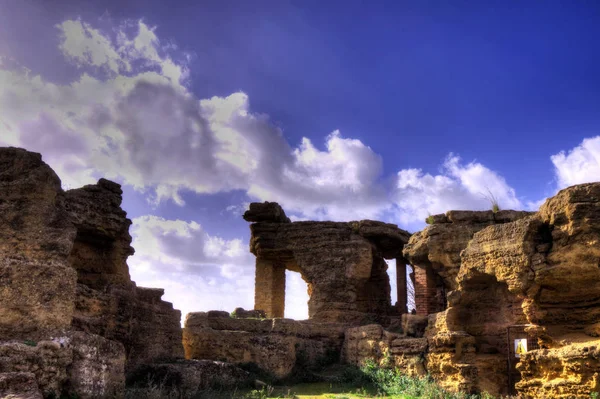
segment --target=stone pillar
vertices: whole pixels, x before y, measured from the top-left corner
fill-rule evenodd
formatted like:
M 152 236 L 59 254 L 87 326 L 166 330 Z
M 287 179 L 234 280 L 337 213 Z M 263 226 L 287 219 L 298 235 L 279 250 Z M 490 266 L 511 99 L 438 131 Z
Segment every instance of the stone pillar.
M 407 313 L 408 311 L 407 305 L 408 301 L 407 290 L 406 265 L 404 258 L 396 258 L 396 267 L 397 289 L 397 310 L 401 313 Z
M 263 310 L 266 314 L 268 318 L 280 318 L 284 317 L 285 299 L 285 266 L 270 260 L 256 258 L 255 289 L 255 310 Z
M 437 291 L 435 273 L 429 265 L 423 267 L 414 265 L 415 285 L 415 300 L 416 310 L 418 315 L 426 315 L 443 310 L 444 309 L 438 309 L 437 302 Z

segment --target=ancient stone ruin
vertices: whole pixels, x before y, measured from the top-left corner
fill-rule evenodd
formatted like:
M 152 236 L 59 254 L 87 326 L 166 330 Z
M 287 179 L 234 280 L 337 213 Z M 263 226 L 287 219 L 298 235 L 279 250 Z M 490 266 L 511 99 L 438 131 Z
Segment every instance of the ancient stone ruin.
M 452 211 L 431 217 L 427 228 L 412 235 L 394 225 L 374 221 L 338 222 L 291 222 L 277 203 L 253 203 L 243 217 L 250 222 L 250 250 L 256 257 L 255 310 L 197 312 L 188 314 L 182 331 L 179 312 L 161 298 L 163 290 L 137 287 L 130 278 L 126 261 L 133 251 L 128 230 L 131 223 L 120 206 L 122 192 L 118 184 L 105 180 L 79 189 L 62 191 L 59 178 L 41 159 L 41 155 L 14 148 L 0 148 L 0 397 L 13 393 L 30 398 L 73 393 L 83 398 L 122 397 L 126 380 L 140 376 L 177 374 L 179 386 L 201 388 L 217 377 L 223 385 L 248 383 L 250 374 L 237 367 L 250 364 L 279 380 L 306 374 L 318 379 L 324 366 L 342 363 L 360 365 L 372 359 L 384 367 L 397 366 L 409 375 L 430 375 L 448 389 L 473 393 L 486 391 L 494 395 L 518 394 L 526 398 L 583 398 L 600 389 L 600 182 L 566 188 L 544 203 L 538 212 L 506 211 Z M 309 288 L 309 320 L 284 319 L 286 271 L 299 272 Z M 392 305 L 386 259 L 396 259 L 398 302 Z M 407 264 L 414 268 L 413 279 L 416 315 L 407 308 Z
M 38 154 L 15 148 L 0 148 L 0 398 L 13 393 L 29 398 L 72 395 L 82 398 L 105 398 L 122 397 L 126 375 L 135 372 L 139 366 L 160 365 L 164 360 L 184 359 L 180 321 L 181 313 L 169 303 L 161 300 L 164 290 L 138 287 L 130 278 L 126 259 L 134 253 L 128 229 L 131 223 L 121 208 L 122 192 L 118 184 L 102 179 L 96 184 L 64 192 L 58 177 Z M 191 369 L 207 366 L 193 362 L 178 366 Z

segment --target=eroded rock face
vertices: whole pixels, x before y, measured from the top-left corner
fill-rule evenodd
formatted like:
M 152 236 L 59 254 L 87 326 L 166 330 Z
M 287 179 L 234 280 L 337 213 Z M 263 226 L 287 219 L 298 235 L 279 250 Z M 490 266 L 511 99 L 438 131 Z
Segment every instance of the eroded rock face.
M 0 373 L 31 371 L 42 393 L 60 395 L 66 389 L 82 398 L 120 395 L 123 389 L 125 368 L 160 359 L 183 357 L 179 311 L 173 309 L 172 304 L 162 301 L 163 290 L 140 288 L 131 281 L 126 260 L 133 252 L 129 230 L 131 222 L 121 208 L 122 190 L 118 184 L 102 179 L 96 184 L 64 192 L 58 177 L 42 160 L 40 155 L 16 148 L 0 148 Z
M 494 394 L 508 394 L 510 383 L 506 360 L 510 357 L 521 372 L 521 380 L 515 386 L 526 397 L 581 397 L 596 389 L 594 339 L 598 334 L 600 279 L 598 239 L 600 235 L 600 183 L 571 187 L 548 199 L 537 214 L 502 214 L 492 222 L 486 215 L 478 215 L 476 224 L 489 224 L 470 234 L 465 227 L 464 238 L 452 241 L 448 232 L 453 223 L 472 218 L 448 212 L 445 219 L 412 237 L 404 252 L 410 261 L 434 264 L 448 288 L 446 310 L 429 316 L 429 326 L 426 333 L 429 346 L 426 365 L 428 372 L 448 388 L 472 392 L 487 391 Z M 507 330 L 520 325 L 527 326 L 521 334 L 547 349 L 534 350 L 524 356 L 520 363 L 508 347 Z M 570 342 L 590 342 L 586 351 Z M 437 266 L 443 265 L 445 272 Z
M 125 376 L 125 365 L 126 359 L 124 347 L 120 342 L 109 340 L 97 335 L 92 335 L 80 332 L 74 332 L 69 339 L 68 344 L 73 350 L 73 359 L 68 369 L 68 382 L 67 391 L 83 399 L 105 398 L 114 397 L 118 398 L 124 396 Z
M 342 356 L 344 362 L 358 366 L 363 366 L 369 359 L 382 367 L 397 367 L 407 374 L 413 376 L 424 376 L 426 372 L 424 365 L 424 356 L 427 351 L 427 338 L 410 338 L 403 334 L 387 332 L 380 324 L 369 325 L 351 328 L 346 330 Z
M 14 148 L 2 148 L 0 152 L 0 340 L 15 338 L 37 339 L 69 329 L 73 311 L 76 275 L 65 260 L 72 248 L 75 230 L 68 221 L 64 207 L 64 198 L 61 194 L 59 177 L 41 160 L 41 155 Z
M 309 295 L 309 318 L 321 321 L 344 322 L 366 322 L 393 312 L 390 300 L 390 287 L 385 258 L 401 257 L 402 246 L 408 241 L 409 234 L 394 225 L 371 221 L 341 223 L 335 222 L 287 222 L 278 204 L 269 203 L 265 204 L 251 204 L 251 208 L 245 215 L 246 220 L 257 221 L 250 226 L 252 235 L 250 243 L 250 251 L 257 256 L 255 309 L 266 311 L 268 317 L 283 317 L 285 279 L 285 269 L 300 272 L 308 287 Z
M 289 377 L 295 367 L 311 368 L 328 362 L 333 363 L 339 361 L 346 325 L 337 323 L 321 323 L 309 321 L 298 321 L 287 319 L 244 319 L 232 318 L 227 315 L 209 315 L 206 311 L 187 314 L 183 336 L 186 359 L 206 359 L 230 362 L 235 364 L 254 363 L 263 370 L 268 372 L 277 378 Z
M 408 243 L 403 250 L 403 254 L 410 264 L 418 268 L 425 269 L 431 268 L 442 279 L 443 289 L 447 292 L 457 289 L 457 278 L 461 265 L 461 253 L 467 246 L 475 234 L 490 225 L 509 223 L 531 215 L 531 212 L 504 210 L 494 213 L 490 211 L 449 211 L 444 215 L 433 215 L 433 223 L 423 230 L 412 235 Z M 436 311 L 443 310 L 443 304 Z
M 518 366 L 522 378 L 517 384 L 517 390 L 526 398 L 550 397 L 555 398 L 589 398 L 591 392 L 598 392 L 600 388 L 598 377 L 600 373 L 600 342 L 597 340 L 588 342 L 568 345 L 558 349 L 543 349 L 530 352 L 524 355 Z
M 35 376 L 33 373 L 23 372 L 14 372 L 12 373 L 0 373 L 0 397 L 7 399 L 41 399 L 44 397 L 38 388 Z
M 0 373 L 4 373 L 25 372 L 34 374 L 38 386 L 41 392 L 46 396 L 53 394 L 59 396 L 62 391 L 62 386 L 68 381 L 68 375 L 67 368 L 72 363 L 73 357 L 73 353 L 72 348 L 55 341 L 42 341 L 38 342 L 30 341 L 25 342 L 8 342 L 0 343 Z

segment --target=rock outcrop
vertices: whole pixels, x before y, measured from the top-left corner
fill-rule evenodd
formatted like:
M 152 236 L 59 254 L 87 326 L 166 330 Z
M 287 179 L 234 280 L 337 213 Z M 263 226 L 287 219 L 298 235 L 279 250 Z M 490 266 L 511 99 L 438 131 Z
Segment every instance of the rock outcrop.
M 491 211 L 449 211 L 445 214 L 435 215 L 430 218 L 431 224 L 423 230 L 412 235 L 408 243 L 403 250 L 403 255 L 406 259 L 415 269 L 415 288 L 417 307 L 417 312 L 425 315 L 444 310 L 447 305 L 447 292 L 457 289 L 457 278 L 461 265 L 461 253 L 467 246 L 475 234 L 488 226 L 512 222 L 531 215 L 531 212 L 503 210 L 495 213 Z
M 82 398 L 119 397 L 124 392 L 125 370 L 159 359 L 183 357 L 179 311 L 160 299 L 164 290 L 140 288 L 131 281 L 126 260 L 134 252 L 128 230 L 131 222 L 121 208 L 122 192 L 118 184 L 102 179 L 96 184 L 64 192 L 59 178 L 38 154 L 15 148 L 0 148 L 0 370 L 1 392 L 14 392 L 19 385 L 25 394 L 35 398 L 31 374 L 40 393 L 46 395 L 74 394 Z
M 256 222 L 250 225 L 252 235 L 250 243 L 250 251 L 257 256 L 255 309 L 265 311 L 268 317 L 283 317 L 285 290 L 285 270 L 299 272 L 308 285 L 309 299 L 309 317 L 314 320 L 332 322 L 371 322 L 394 312 L 390 300 L 390 286 L 385 259 L 401 258 L 401 249 L 411 235 L 394 225 L 367 220 L 358 222 L 291 222 L 277 203 L 253 203 L 244 216 L 246 220 Z
M 596 351 L 598 334 L 600 282 L 600 250 L 597 244 L 600 237 L 600 184 L 594 183 L 571 187 L 548 199 L 537 213 L 508 213 L 499 217 L 485 213 L 473 214 L 467 217 L 459 216 L 458 220 L 469 220 L 468 224 L 453 226 L 458 218 L 450 212 L 422 232 L 414 235 L 403 251 L 408 260 L 431 270 L 445 291 L 446 302 L 442 312 L 430 314 L 426 336 L 429 344 L 426 362 L 427 371 L 448 388 L 470 392 L 487 391 L 494 394 L 508 394 L 515 388 L 525 397 L 586 397 L 600 388 L 597 384 Z M 513 344 L 516 339 L 526 339 L 530 351 L 518 359 Z

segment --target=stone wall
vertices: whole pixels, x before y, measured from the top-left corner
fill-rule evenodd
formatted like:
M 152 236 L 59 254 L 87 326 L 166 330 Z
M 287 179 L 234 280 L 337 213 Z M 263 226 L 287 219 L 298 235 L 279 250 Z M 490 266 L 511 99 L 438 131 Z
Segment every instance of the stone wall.
M 527 398 L 542 397 L 585 397 L 598 389 L 595 350 L 598 336 L 600 280 L 598 240 L 600 233 L 600 183 L 573 186 L 548 199 L 538 213 L 499 212 L 491 215 L 485 212 L 460 213 L 448 212 L 445 218 L 437 216 L 433 225 L 414 235 L 404 250 L 405 257 L 418 268 L 432 270 L 441 278 L 448 306 L 440 312 L 430 314 L 426 336 L 428 343 L 425 365 L 428 372 L 447 388 L 469 392 L 487 391 L 493 394 L 509 394 L 515 385 L 518 392 Z M 541 348 L 532 350 L 519 361 L 508 341 L 508 328 L 523 329 L 522 335 Z M 425 280 L 426 273 L 416 271 L 417 291 L 418 301 L 426 314 L 431 311 L 431 297 L 437 294 Z M 510 367 L 518 369 L 514 375 L 508 367 L 511 358 Z
M 263 370 L 280 379 L 290 376 L 297 367 L 303 370 L 310 370 L 326 364 L 339 362 L 345 331 L 348 325 L 337 323 L 322 323 L 311 321 L 297 321 L 289 319 L 252 319 L 232 318 L 227 312 L 196 312 L 187 315 L 183 332 L 183 342 L 187 359 L 206 359 L 230 362 L 236 364 L 254 363 Z
M 125 371 L 143 363 L 161 359 L 183 357 L 183 351 L 179 312 L 161 298 L 164 290 L 139 288 L 131 281 L 126 260 L 134 252 L 128 230 L 131 222 L 121 208 L 122 192 L 118 184 L 102 179 L 96 184 L 64 192 L 58 177 L 38 154 L 15 148 L 0 148 L 0 383 L 0 394 L 14 393 L 16 387 L 30 391 L 32 374 L 38 389 L 30 396 L 72 394 L 82 398 L 118 397 L 123 394 Z
M 406 259 L 415 269 L 415 300 L 418 314 L 425 315 L 445 310 L 447 304 L 447 293 L 457 288 L 457 278 L 461 265 L 461 253 L 467 246 L 475 233 L 491 225 L 508 223 L 529 216 L 533 212 L 502 210 L 495 213 L 491 211 L 454 211 L 444 214 L 434 215 L 428 219 L 430 225 L 423 230 L 412 235 L 408 243 L 404 246 L 403 255 Z
M 342 360 L 346 363 L 362 367 L 369 360 L 382 367 L 397 367 L 409 376 L 423 376 L 427 374 L 425 366 L 425 356 L 427 352 L 428 344 L 427 339 L 423 337 L 424 328 L 427 322 L 426 318 L 408 314 L 404 314 L 400 329 L 396 328 L 394 332 L 384 329 L 381 325 L 375 324 L 350 328 L 346 330 L 342 355 Z

